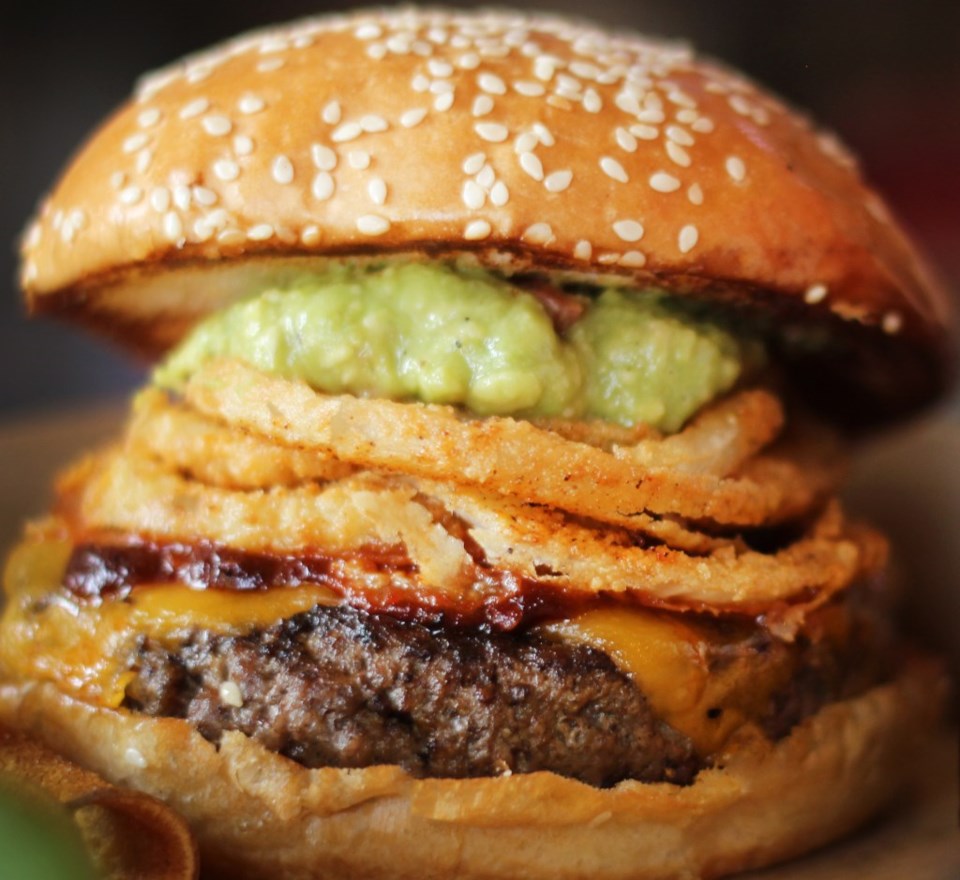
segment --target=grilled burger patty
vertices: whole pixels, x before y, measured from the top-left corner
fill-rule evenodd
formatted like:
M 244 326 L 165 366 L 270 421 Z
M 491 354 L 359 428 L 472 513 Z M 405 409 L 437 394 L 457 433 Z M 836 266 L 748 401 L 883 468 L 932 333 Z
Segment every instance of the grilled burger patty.
M 628 779 L 689 784 L 709 759 L 697 753 L 689 739 L 657 717 L 640 688 L 603 651 L 553 638 L 536 630 L 502 633 L 435 627 L 345 606 L 320 606 L 271 626 L 234 637 L 198 630 L 173 642 L 143 641 L 124 705 L 148 715 L 187 718 L 211 741 L 235 729 L 308 767 L 360 767 L 382 764 L 398 765 L 418 776 L 458 778 L 547 770 L 603 787 Z M 850 651 L 865 650 L 853 673 L 826 643 L 784 645 L 758 629 L 754 637 L 719 652 L 708 660 L 716 670 L 747 651 L 759 666 L 776 652 L 795 651 L 801 672 L 775 691 L 754 719 L 775 739 L 828 701 L 865 689 L 883 673 L 861 639 L 853 638 Z
M 306 766 L 361 767 L 379 764 L 399 765 L 417 776 L 467 777 L 548 770 L 604 787 L 625 778 L 690 783 L 702 765 L 688 739 L 655 717 L 641 691 L 602 652 L 528 633 L 520 635 L 436 629 L 344 606 L 320 607 L 241 637 L 228 637 L 200 630 L 173 647 L 146 642 L 140 655 L 136 678 L 127 688 L 127 705 L 147 714 L 188 718 L 206 738 L 216 741 L 224 730 L 238 730 Z M 238 686 L 243 706 L 231 706 L 229 684 Z

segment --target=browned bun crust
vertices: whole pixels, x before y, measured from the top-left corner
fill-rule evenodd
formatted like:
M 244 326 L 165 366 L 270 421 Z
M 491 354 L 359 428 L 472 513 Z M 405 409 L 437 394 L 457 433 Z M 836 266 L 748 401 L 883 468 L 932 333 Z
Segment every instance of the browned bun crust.
M 949 365 L 949 300 L 837 141 L 742 77 L 673 44 L 605 33 L 579 23 L 501 13 L 412 12 L 407 10 L 315 19 L 234 40 L 146 79 L 135 97 L 99 130 L 67 169 L 24 238 L 22 279 L 31 309 L 66 313 L 152 353 L 170 344 L 197 317 L 280 273 L 281 260 L 373 253 L 453 254 L 496 265 L 615 277 L 770 309 L 781 327 L 796 321 L 823 324 L 850 347 L 833 360 L 820 351 L 805 363 L 859 389 L 867 418 L 913 408 L 943 388 Z
M 451 878 L 638 878 L 714 877 L 775 862 L 839 837 L 865 820 L 900 787 L 911 764 L 904 760 L 929 726 L 943 685 L 938 670 L 913 661 L 893 683 L 873 689 L 861 697 L 828 706 L 774 746 L 751 735 L 690 787 L 626 782 L 604 791 L 548 773 L 468 780 L 414 779 L 396 767 L 307 770 L 236 733 L 226 734 L 218 751 L 183 720 L 142 718 L 128 711 L 95 708 L 58 693 L 50 684 L 0 688 L 0 718 L 55 745 L 69 757 L 120 784 L 132 786 L 161 798 L 187 816 L 199 839 L 205 871 L 243 878 Z

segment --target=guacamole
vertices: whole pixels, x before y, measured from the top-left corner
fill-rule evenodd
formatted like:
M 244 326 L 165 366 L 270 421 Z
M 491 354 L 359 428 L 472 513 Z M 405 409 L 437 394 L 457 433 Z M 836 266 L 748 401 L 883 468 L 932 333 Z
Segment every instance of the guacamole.
M 747 348 L 731 332 L 687 314 L 662 293 L 606 290 L 589 300 L 582 318 L 560 336 L 538 298 L 493 276 L 436 265 L 411 263 L 361 270 L 342 267 L 320 275 L 306 276 L 285 289 L 270 290 L 231 306 L 201 322 L 155 371 L 156 383 L 176 390 L 207 359 L 220 356 L 239 358 L 266 372 L 301 380 L 322 391 L 457 405 L 479 415 L 552 416 L 605 419 L 625 424 L 643 422 L 666 431 L 677 430 L 692 413 L 736 382 L 748 359 Z

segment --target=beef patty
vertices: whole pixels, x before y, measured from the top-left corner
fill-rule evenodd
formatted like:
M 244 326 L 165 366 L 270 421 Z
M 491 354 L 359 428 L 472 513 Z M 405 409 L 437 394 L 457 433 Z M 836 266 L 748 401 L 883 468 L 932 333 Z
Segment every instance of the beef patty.
M 534 629 L 502 632 L 434 626 L 342 605 L 316 608 L 241 636 L 197 630 L 172 642 L 145 639 L 138 652 L 124 705 L 148 715 L 186 718 L 209 740 L 216 742 L 224 731 L 238 731 L 308 767 L 364 767 L 379 764 L 399 765 L 416 776 L 461 778 L 546 770 L 602 787 L 627 779 L 688 784 L 710 758 L 697 753 L 689 739 L 658 717 L 635 682 L 598 649 L 561 641 Z M 774 740 L 826 703 L 859 693 L 888 673 L 889 643 L 868 614 L 846 633 L 840 650 L 830 639 L 779 642 L 759 627 L 712 650 L 706 662 L 718 673 L 738 655 L 756 668 L 789 654 L 793 676 L 753 710 L 753 719 Z M 707 718 L 717 718 L 722 710 L 711 708 Z
M 655 716 L 641 691 L 602 652 L 537 635 L 442 630 L 344 606 L 317 608 L 241 637 L 198 631 L 179 643 L 164 646 L 147 640 L 139 654 L 134 681 L 127 688 L 125 705 L 150 715 L 188 718 L 208 740 L 217 741 L 224 730 L 237 730 L 308 767 L 362 767 L 379 764 L 399 765 L 416 776 L 469 777 L 547 770 L 603 787 L 627 778 L 689 784 L 702 765 L 689 740 Z

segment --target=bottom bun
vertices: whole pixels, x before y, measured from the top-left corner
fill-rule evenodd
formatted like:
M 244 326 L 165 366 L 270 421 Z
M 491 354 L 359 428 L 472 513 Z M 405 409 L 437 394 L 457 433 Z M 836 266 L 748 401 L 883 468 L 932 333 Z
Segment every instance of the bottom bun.
M 120 784 L 132 786 L 167 801 L 187 818 L 199 839 L 205 876 L 257 878 L 552 878 L 712 878 L 768 864 L 817 847 L 850 831 L 884 804 L 904 782 L 911 763 L 906 758 L 932 722 L 943 686 L 938 669 L 916 660 L 894 681 L 854 699 L 829 705 L 772 747 L 757 734 L 745 734 L 716 769 L 704 770 L 690 787 L 628 781 L 604 790 L 546 772 L 478 779 L 415 779 L 397 767 L 354 769 L 306 769 L 237 733 L 226 733 L 218 749 L 182 720 L 149 718 L 125 711 L 93 707 L 65 696 L 48 684 L 0 687 L 0 717 L 12 726 L 35 735 L 71 759 Z

